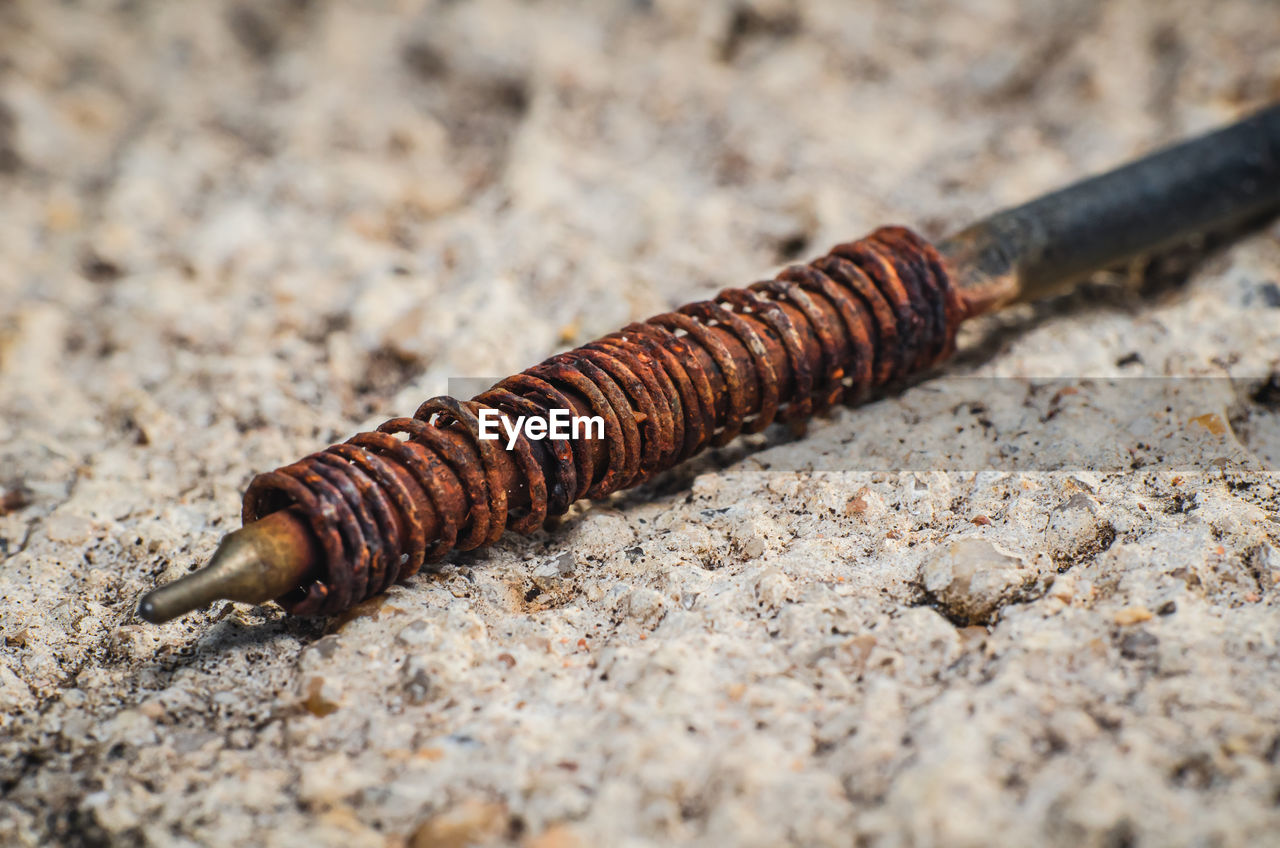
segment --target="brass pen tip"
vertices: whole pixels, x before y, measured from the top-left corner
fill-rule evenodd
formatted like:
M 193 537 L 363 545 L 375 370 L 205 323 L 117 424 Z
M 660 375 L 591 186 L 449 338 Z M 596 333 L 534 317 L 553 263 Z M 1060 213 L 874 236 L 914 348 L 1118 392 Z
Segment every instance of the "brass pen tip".
M 227 535 L 204 568 L 150 591 L 141 598 L 136 614 L 145 621 L 156 624 L 165 622 L 189 612 L 204 608 L 218 600 L 229 600 L 260 604 L 282 596 L 305 582 L 313 567 L 316 551 L 306 527 L 291 509 L 275 513 Z
M 137 608 L 137 615 L 145 621 L 155 624 L 163 623 L 189 612 L 201 609 L 228 595 L 221 585 L 217 555 L 208 567 L 150 591 L 142 597 Z

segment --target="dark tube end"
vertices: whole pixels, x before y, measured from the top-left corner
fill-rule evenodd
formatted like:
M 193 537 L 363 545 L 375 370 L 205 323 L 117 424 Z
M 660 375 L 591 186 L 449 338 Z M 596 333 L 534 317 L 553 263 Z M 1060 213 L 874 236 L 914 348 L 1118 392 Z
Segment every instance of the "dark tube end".
M 155 624 L 162 623 L 168 619 L 161 616 L 159 609 L 153 598 L 154 592 L 144 595 L 138 605 L 136 612 L 137 616 L 150 623 Z

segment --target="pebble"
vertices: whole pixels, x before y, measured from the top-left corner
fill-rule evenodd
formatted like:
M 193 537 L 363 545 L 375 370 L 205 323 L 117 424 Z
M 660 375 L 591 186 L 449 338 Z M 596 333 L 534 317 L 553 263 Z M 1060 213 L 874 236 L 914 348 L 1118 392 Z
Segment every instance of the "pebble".
M 1114 527 L 1100 515 L 1100 507 L 1094 499 L 1085 493 L 1078 493 L 1059 505 L 1051 512 L 1046 533 L 1047 552 L 1061 565 L 1074 564 L 1097 555 L 1111 545 L 1116 535 Z
M 1115 613 L 1114 618 L 1115 623 L 1122 626 L 1128 626 L 1148 621 L 1153 617 L 1151 611 L 1143 606 L 1131 606 L 1120 610 Z
M 755 595 L 760 606 L 770 610 L 777 610 L 786 600 L 792 589 L 793 584 L 790 578 L 779 569 L 770 566 L 764 570 L 755 582 Z
M 502 804 L 474 799 L 468 799 L 428 819 L 418 826 L 409 840 L 410 848 L 465 848 L 494 840 L 507 828 L 508 820 L 506 808 Z
M 1001 550 L 986 539 L 971 537 L 958 539 L 941 547 L 926 559 L 920 570 L 920 579 L 926 591 L 950 619 L 967 624 L 989 623 L 996 618 L 1001 607 L 1023 595 L 1039 575 L 1020 558 Z
M 81 544 L 89 538 L 94 528 L 93 522 L 82 516 L 64 513 L 58 513 L 49 517 L 44 526 L 45 535 L 52 541 L 70 544 Z

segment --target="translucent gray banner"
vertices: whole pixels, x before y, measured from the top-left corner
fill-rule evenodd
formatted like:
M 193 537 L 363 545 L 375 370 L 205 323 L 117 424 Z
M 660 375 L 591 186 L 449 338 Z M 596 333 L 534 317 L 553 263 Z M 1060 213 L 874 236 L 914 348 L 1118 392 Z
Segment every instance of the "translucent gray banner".
M 811 423 L 804 441 L 791 441 L 785 428 L 775 427 L 736 449 L 764 449 L 745 463 L 751 468 L 784 471 L 1043 471 L 1188 470 L 1230 467 L 1272 472 L 1280 466 L 1280 374 L 1251 378 L 1197 377 L 1153 378 L 999 378 L 937 377 L 853 409 L 843 409 Z M 456 378 L 449 381 L 450 394 L 465 398 L 478 394 L 497 382 L 493 378 Z

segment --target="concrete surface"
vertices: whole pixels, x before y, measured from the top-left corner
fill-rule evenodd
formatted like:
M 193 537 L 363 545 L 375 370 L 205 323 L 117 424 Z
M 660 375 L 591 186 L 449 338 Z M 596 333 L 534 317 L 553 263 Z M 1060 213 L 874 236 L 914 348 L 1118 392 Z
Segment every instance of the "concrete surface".
M 552 352 L 894 221 L 931 235 L 1280 97 L 1280 17 L 1269 0 L 751 2 L 48 2 L 11 0 L 0 7 L 0 844 L 526 845 L 1258 845 L 1280 830 L 1280 483 L 1275 476 L 1280 335 L 1280 226 L 1271 225 L 1169 282 L 1136 268 L 1050 307 L 1024 308 L 966 331 L 954 374 L 960 403 L 939 406 L 927 385 L 814 425 L 809 439 L 725 450 L 638 493 L 576 510 L 558 526 L 416 578 L 340 621 L 285 620 L 277 609 L 226 604 L 157 628 L 130 617 L 139 593 L 202 564 L 236 516 L 248 477 L 416 405 L 455 377 L 508 374 Z M 1080 437 L 1115 411 L 1095 402 L 1096 378 L 1151 377 L 1151 432 Z M 1180 444 L 1172 462 L 1146 447 L 1155 432 Z M 1038 392 L 1029 377 L 1054 377 L 1071 391 Z

